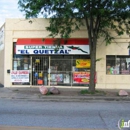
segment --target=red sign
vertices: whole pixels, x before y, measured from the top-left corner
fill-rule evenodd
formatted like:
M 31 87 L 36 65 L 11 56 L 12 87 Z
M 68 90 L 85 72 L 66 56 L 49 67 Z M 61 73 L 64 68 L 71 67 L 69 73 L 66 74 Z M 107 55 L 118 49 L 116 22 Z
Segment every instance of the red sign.
M 79 84 L 77 83 L 82 84 L 89 84 L 90 78 L 90 72 L 74 72 L 73 75 L 73 83 L 76 83 Z M 95 84 L 96 82 L 96 75 L 95 77 Z

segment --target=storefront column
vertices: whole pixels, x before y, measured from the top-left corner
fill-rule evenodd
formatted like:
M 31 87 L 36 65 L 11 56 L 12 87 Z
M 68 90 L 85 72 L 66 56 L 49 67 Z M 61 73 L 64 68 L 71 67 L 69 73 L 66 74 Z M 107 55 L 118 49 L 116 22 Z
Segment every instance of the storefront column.
M 48 81 L 49 81 L 48 85 L 50 88 L 50 70 L 51 72 L 50 67 L 51 57 L 49 55 L 49 63 L 48 76 Z
M 30 63 L 29 67 L 30 73 L 30 87 L 32 87 L 32 72 L 33 74 L 32 65 L 32 55 L 30 58 Z

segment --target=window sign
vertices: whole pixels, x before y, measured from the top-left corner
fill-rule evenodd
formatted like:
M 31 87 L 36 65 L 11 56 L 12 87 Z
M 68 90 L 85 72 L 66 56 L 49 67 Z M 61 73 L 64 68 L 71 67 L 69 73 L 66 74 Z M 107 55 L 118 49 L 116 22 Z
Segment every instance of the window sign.
M 90 72 L 73 72 L 73 83 L 78 83 L 85 84 L 89 84 L 90 74 Z
M 70 83 L 70 75 L 68 74 L 64 74 L 63 79 L 63 83 Z
M 89 84 L 90 80 L 90 72 L 89 71 L 87 72 L 73 72 L 73 83 L 80 84 Z M 95 82 L 94 80 L 95 84 L 97 79 L 96 78 L 96 72 L 95 74 Z
M 11 77 L 11 82 L 29 82 L 29 70 L 12 70 L 10 75 Z
M 76 68 L 90 68 L 90 59 L 77 59 L 76 62 Z

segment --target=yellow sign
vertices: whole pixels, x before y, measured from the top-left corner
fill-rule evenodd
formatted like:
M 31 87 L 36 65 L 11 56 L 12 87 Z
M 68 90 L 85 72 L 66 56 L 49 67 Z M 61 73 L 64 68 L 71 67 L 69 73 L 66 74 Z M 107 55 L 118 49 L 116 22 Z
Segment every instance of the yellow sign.
M 76 62 L 76 68 L 90 68 L 90 63 L 91 65 L 90 60 L 91 59 L 77 59 Z
M 39 77 L 43 77 L 43 74 L 41 73 L 39 73 Z
M 40 63 L 40 59 L 36 59 L 35 62 L 36 63 Z

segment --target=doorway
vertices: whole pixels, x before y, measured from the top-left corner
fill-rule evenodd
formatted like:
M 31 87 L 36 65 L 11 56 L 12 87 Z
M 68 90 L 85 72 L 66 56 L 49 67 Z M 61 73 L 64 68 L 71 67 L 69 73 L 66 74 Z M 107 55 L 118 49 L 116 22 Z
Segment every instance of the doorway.
M 49 57 L 45 56 L 32 56 L 32 85 L 48 85 L 48 75 L 49 61 Z

